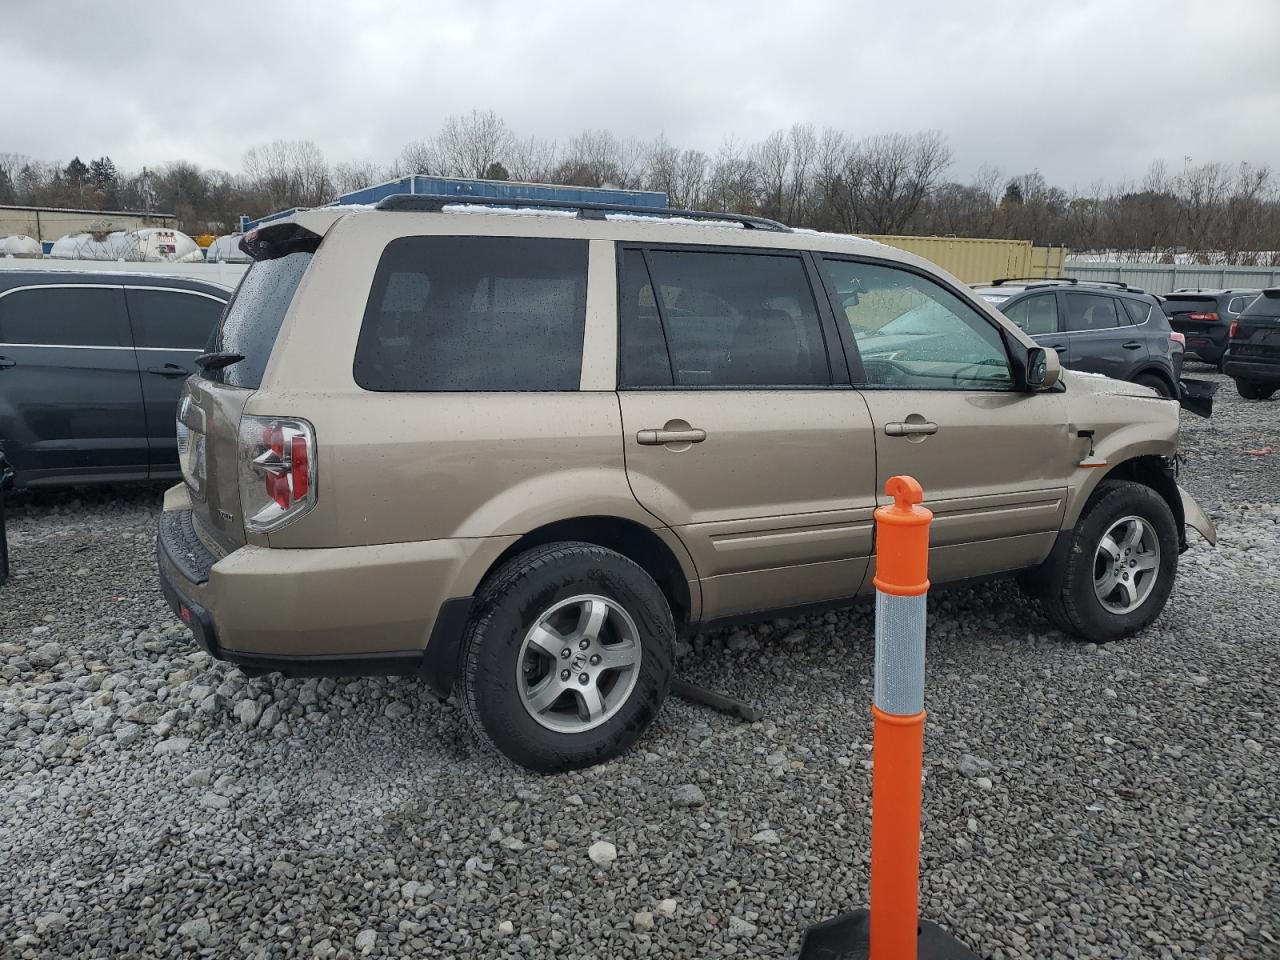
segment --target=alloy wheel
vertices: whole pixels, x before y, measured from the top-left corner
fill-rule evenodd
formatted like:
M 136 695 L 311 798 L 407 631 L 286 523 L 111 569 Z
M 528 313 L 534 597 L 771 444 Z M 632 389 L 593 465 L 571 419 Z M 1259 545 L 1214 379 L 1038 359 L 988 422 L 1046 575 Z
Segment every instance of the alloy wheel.
M 559 601 L 538 616 L 524 638 L 517 662 L 517 686 L 522 704 L 538 724 L 560 733 L 582 733 L 608 721 L 626 702 L 637 682 L 642 651 L 638 630 L 629 614 L 615 601 L 599 595 L 581 595 Z

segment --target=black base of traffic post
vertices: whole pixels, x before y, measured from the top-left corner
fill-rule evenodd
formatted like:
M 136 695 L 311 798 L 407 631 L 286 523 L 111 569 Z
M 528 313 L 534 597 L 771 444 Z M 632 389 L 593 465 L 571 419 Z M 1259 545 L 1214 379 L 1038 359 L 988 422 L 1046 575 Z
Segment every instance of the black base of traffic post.
M 799 960 L 867 960 L 869 953 L 869 910 L 860 909 L 808 927 L 802 939 Z M 979 960 L 978 956 L 940 927 L 928 921 L 920 920 L 917 960 Z
M 5 522 L 5 498 L 6 490 L 12 485 L 12 472 L 2 454 L 0 454 L 0 586 L 7 581 L 9 573 L 9 563 L 7 534 Z

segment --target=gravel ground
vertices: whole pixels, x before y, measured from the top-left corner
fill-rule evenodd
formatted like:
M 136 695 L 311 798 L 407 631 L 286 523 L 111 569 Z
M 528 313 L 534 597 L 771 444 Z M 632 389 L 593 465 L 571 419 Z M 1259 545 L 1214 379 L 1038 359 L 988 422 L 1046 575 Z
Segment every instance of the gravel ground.
M 419 957 L 795 957 L 802 927 L 867 901 L 871 608 L 700 636 L 680 661 L 683 674 L 760 703 L 768 719 L 749 726 L 673 699 L 639 747 L 618 762 L 569 776 L 529 776 L 473 748 L 459 713 L 410 680 L 312 681 L 252 680 L 196 651 L 155 588 L 152 541 L 159 492 L 154 488 L 25 495 L 10 515 L 15 576 L 0 598 L 0 956 Z M 1186 417 L 1184 482 L 1219 522 L 1220 547 L 1193 546 L 1165 615 L 1141 637 L 1102 649 L 1066 641 L 1008 584 L 938 593 L 931 599 L 922 908 L 985 957 L 1280 957 L 1280 738 L 1276 723 L 1280 669 L 1274 574 L 1280 562 L 1280 403 L 1244 403 L 1227 382 L 1211 423 Z

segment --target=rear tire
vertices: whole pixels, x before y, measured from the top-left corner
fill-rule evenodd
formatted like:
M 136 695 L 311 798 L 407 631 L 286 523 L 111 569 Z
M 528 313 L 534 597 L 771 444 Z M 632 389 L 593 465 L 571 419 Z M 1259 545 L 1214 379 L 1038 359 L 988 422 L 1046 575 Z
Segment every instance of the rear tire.
M 674 625 L 668 601 L 652 578 L 639 565 L 611 550 L 588 543 L 560 542 L 532 549 L 509 560 L 482 587 L 460 651 L 461 702 L 469 724 L 482 741 L 517 764 L 542 773 L 561 772 L 604 762 L 628 750 L 655 718 L 669 690 L 673 668 Z
M 1135 378 L 1133 382 L 1150 388 L 1156 391 L 1158 395 L 1166 399 L 1173 399 L 1173 394 L 1169 385 L 1160 377 L 1154 374 L 1141 374 Z
M 1066 551 L 1056 551 L 1044 565 L 1022 581 L 1040 601 L 1050 620 L 1065 632 L 1083 641 L 1103 643 L 1129 637 L 1152 623 L 1164 609 L 1176 576 L 1179 544 L 1175 520 L 1167 502 L 1153 489 L 1133 481 L 1104 480 L 1090 498 L 1070 537 Z M 1134 543 L 1125 542 L 1136 533 Z
M 1253 400 L 1268 400 L 1277 392 L 1277 385 L 1257 381 L 1237 379 L 1235 383 L 1239 394 L 1242 398 Z

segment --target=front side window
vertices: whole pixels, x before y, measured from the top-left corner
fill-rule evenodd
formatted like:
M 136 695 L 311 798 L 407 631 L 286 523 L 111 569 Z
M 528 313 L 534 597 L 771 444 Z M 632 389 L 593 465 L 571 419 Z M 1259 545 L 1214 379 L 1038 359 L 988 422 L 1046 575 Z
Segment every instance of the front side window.
M 826 259 L 822 262 L 838 319 L 844 318 L 852 334 L 864 367 L 864 386 L 909 389 L 1012 389 L 1014 384 L 1003 339 L 997 327 L 970 304 L 932 280 L 902 268 L 882 264 Z
M 1066 328 L 1067 332 L 1076 332 L 1112 329 L 1118 327 L 1118 317 L 1114 298 L 1105 295 L 1081 293 L 1065 293 Z
M 0 343 L 66 346 L 130 347 L 131 339 L 121 289 L 117 287 L 48 286 L 15 291 L 0 297 Z
M 224 302 L 201 295 L 176 291 L 132 289 L 125 290 L 135 343 L 137 347 L 200 350 L 207 345 L 224 307 Z
M 376 271 L 357 346 L 354 367 L 355 381 L 365 389 L 379 391 L 571 391 L 579 388 L 585 323 L 587 244 L 584 240 L 526 238 L 421 236 L 400 238 L 387 245 Z
M 1006 316 L 1016 324 L 1026 333 L 1031 336 L 1057 333 L 1059 328 L 1056 294 L 1051 293 L 1031 296 L 1003 310 Z
M 620 292 L 622 379 L 623 385 L 692 387 L 829 386 L 830 374 L 816 303 L 802 259 L 796 256 L 730 252 L 650 250 L 643 254 L 631 250 L 623 253 L 623 282 Z M 648 274 L 642 272 L 642 260 L 647 260 Z

